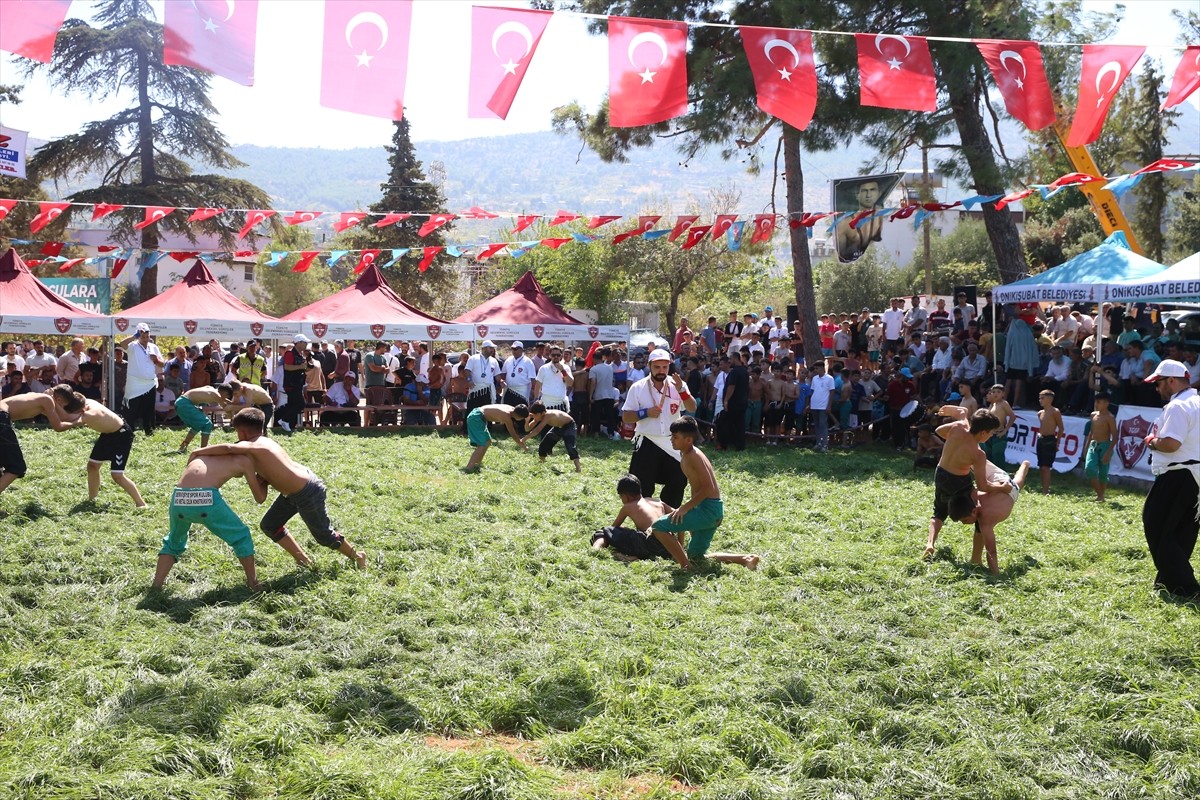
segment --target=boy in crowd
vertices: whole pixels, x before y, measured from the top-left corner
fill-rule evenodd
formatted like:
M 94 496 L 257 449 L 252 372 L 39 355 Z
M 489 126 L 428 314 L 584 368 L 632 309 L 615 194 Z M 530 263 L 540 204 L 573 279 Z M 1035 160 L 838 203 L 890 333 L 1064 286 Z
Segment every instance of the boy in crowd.
M 528 415 L 528 408 L 523 405 L 513 406 L 502 404 L 489 404 L 472 409 L 466 420 L 466 427 L 469 441 L 475 448 L 467 464 L 464 468 L 464 472 L 474 472 L 478 470 L 493 440 L 488 429 L 488 422 L 504 424 L 511 437 L 524 450 L 528 450 L 525 442 L 517 433 L 514 423 L 523 421 Z
M 1001 491 L 1007 489 L 993 487 L 986 481 L 986 457 L 978 445 L 988 439 L 999 425 L 999 420 L 988 411 L 978 410 L 968 418 L 965 408 L 947 405 L 940 408 L 939 415 L 949 417 L 953 420 L 938 427 L 935 432 L 945 443 L 935 471 L 934 510 L 930 521 L 928 538 L 923 558 L 931 558 L 936 549 L 936 541 L 945 520 L 951 516 L 951 505 L 956 505 L 962 515 L 966 515 L 963 504 L 973 508 L 974 502 L 972 493 L 976 484 L 981 492 Z
M 73 400 L 74 412 L 66 412 L 61 395 L 45 393 L 23 393 L 0 400 L 0 493 L 16 480 L 25 476 L 28 468 L 11 422 L 45 416 L 54 431 L 64 431 L 79 425 L 79 421 L 65 421 L 63 413 L 77 414 L 86 400 L 82 396 L 71 392 L 69 387 L 65 387 Z
M 990 462 L 998 466 L 1004 466 L 1007 446 L 1007 437 L 1008 431 L 1017 420 L 1017 416 L 1005 398 L 1005 387 L 1000 384 L 995 384 L 987 391 L 986 398 L 989 405 L 987 410 L 1000 421 L 1000 425 L 990 438 L 981 446 Z
M 525 421 L 525 428 L 530 431 L 520 440 L 523 444 L 544 431 L 538 450 L 540 462 L 544 463 L 560 439 L 563 441 L 568 455 L 574 464 L 576 473 L 581 472 L 580 457 L 577 448 L 577 428 L 571 415 L 559 409 L 548 409 L 541 401 L 532 404 L 529 408 L 529 414 Z
M 592 548 L 598 550 L 608 547 L 613 547 L 617 560 L 628 561 L 656 558 L 672 559 L 672 555 L 650 531 L 655 521 L 670 514 L 674 509 L 659 500 L 643 497 L 641 484 L 638 478 L 631 474 L 626 474 L 617 482 L 617 492 L 622 504 L 621 508 L 612 525 L 592 534 Z M 684 533 L 676 535 L 677 544 L 682 547 Z M 634 528 L 621 526 L 627 519 Z
M 1048 496 L 1050 485 L 1053 465 L 1058 451 L 1059 441 L 1066 433 L 1061 413 L 1054 407 L 1055 393 L 1050 390 L 1043 390 L 1039 394 L 1041 409 L 1038 413 L 1039 425 L 1039 433 L 1036 445 L 1036 452 L 1043 494 Z
M 300 565 L 312 563 L 307 555 L 291 537 L 285 525 L 298 512 L 318 544 L 343 554 L 359 568 L 366 568 L 366 556 L 334 529 L 326 508 L 326 486 L 309 468 L 295 462 L 279 444 L 263 436 L 265 419 L 263 413 L 254 407 L 238 411 L 232 422 L 238 438 L 237 443 L 212 446 L 196 450 L 189 460 L 210 455 L 248 455 L 260 480 L 280 493 L 261 521 L 260 526 L 264 533 L 290 553 Z
M 1099 392 L 1095 397 L 1095 410 L 1091 415 L 1086 427 L 1083 449 L 1085 453 L 1085 473 L 1096 493 L 1096 502 L 1104 502 L 1113 447 L 1116 437 L 1117 426 L 1115 418 L 1109 410 L 1109 395 L 1105 392 Z
M 267 497 L 267 487 L 255 473 L 254 461 L 246 455 L 204 455 L 198 451 L 193 454 L 173 492 L 169 512 L 170 530 L 164 538 L 152 584 L 154 590 L 161 589 L 172 567 L 186 551 L 189 532 L 192 524 L 201 524 L 232 547 L 243 568 L 249 588 L 257 593 L 261 588 L 256 576 L 253 541 L 248 527 L 225 502 L 219 488 L 234 477 L 244 477 L 256 502 L 261 505 Z
M 88 501 L 95 501 L 100 489 L 100 467 L 103 462 L 110 462 L 110 473 L 112 480 L 128 494 L 138 509 L 148 508 L 136 485 L 125 474 L 134 438 L 134 431 L 126 420 L 97 401 L 87 398 L 81 405 L 77 400 L 77 396 L 66 386 L 60 385 L 53 388 L 53 393 L 66 414 L 80 414 L 79 423 L 99 433 L 87 463 Z
M 691 490 L 691 498 L 681 506 L 653 522 L 649 531 L 670 554 L 683 569 L 690 569 L 692 560 L 705 558 L 715 532 L 723 520 L 724 513 L 720 493 L 710 461 L 696 446 L 699 436 L 698 424 L 693 417 L 683 417 L 670 425 L 671 446 L 681 453 L 681 467 Z M 739 564 L 756 571 L 760 558 L 755 554 L 712 553 L 706 557 L 719 562 Z M 675 533 L 691 532 L 686 553 Z

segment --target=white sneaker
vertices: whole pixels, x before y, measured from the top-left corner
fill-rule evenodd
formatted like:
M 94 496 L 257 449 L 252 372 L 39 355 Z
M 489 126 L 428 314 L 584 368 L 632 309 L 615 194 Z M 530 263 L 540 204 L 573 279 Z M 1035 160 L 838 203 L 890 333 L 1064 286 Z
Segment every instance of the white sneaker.
M 278 421 L 277 423 L 278 427 L 282 429 L 286 432 L 292 432 L 292 428 L 290 424 L 285 421 Z
M 614 433 L 610 438 L 614 441 L 621 441 L 623 437 L 618 433 Z

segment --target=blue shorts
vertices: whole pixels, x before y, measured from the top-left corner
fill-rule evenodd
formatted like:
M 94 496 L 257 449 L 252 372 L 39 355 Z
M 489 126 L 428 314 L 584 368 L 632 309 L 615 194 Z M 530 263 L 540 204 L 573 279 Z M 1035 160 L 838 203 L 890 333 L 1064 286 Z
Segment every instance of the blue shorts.
M 672 533 L 690 532 L 687 553 L 689 559 L 700 558 L 704 556 L 710 546 L 717 528 L 722 522 L 724 515 L 722 500 L 717 499 L 706 499 L 687 513 L 679 523 L 673 523 L 669 515 L 665 515 L 651 525 L 654 530 Z

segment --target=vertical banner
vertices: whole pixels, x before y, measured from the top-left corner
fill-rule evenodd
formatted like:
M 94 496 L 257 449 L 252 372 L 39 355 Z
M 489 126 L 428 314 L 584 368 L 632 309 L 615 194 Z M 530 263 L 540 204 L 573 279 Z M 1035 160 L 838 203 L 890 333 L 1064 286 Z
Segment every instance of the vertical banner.
M 835 228 L 835 241 L 838 260 L 843 263 L 855 261 L 864 254 L 872 242 L 881 241 L 884 217 L 872 215 L 883 208 L 885 201 L 902 178 L 901 172 L 887 174 L 838 179 L 832 181 L 832 206 L 838 213 L 849 213 L 853 215 L 840 221 Z
M 1009 429 L 1005 460 L 1011 464 L 1018 464 L 1028 459 L 1036 470 L 1037 463 L 1036 444 L 1040 429 L 1040 423 L 1036 411 L 1028 410 L 1015 411 L 1017 422 Z M 1083 457 L 1082 448 L 1085 437 L 1084 430 L 1087 420 L 1083 418 L 1063 416 L 1065 435 L 1059 441 L 1057 454 L 1053 467 L 1054 471 L 1062 473 L 1069 472 L 1078 467 Z
M 26 166 L 27 132 L 0 126 L 0 175 L 11 177 L 26 178 Z
M 111 313 L 111 280 L 107 278 L 39 278 L 39 280 L 58 296 L 87 310 L 106 315 Z

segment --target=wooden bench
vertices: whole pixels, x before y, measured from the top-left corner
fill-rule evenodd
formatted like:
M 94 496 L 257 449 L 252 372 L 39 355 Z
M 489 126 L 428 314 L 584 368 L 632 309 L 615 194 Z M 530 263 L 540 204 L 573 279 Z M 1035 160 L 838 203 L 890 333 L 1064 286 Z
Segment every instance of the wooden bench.
M 417 428 L 446 428 L 457 427 L 457 423 L 452 423 L 440 417 L 440 413 L 443 409 L 443 405 L 404 405 L 386 404 L 368 405 L 364 403 L 356 407 L 332 406 L 321 406 L 305 407 L 303 414 L 304 426 L 315 429 L 341 427 L 343 425 L 321 426 L 320 419 L 322 412 L 339 411 L 355 411 L 360 414 L 359 425 L 347 427 L 389 431 Z M 373 417 L 382 413 L 397 413 L 406 411 L 423 411 L 434 415 L 436 422 L 432 425 L 426 425 L 410 423 L 399 424 L 395 423 L 372 424 Z M 451 403 L 461 413 L 465 407 L 463 403 Z

